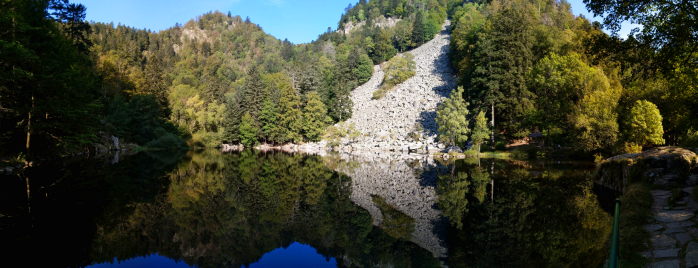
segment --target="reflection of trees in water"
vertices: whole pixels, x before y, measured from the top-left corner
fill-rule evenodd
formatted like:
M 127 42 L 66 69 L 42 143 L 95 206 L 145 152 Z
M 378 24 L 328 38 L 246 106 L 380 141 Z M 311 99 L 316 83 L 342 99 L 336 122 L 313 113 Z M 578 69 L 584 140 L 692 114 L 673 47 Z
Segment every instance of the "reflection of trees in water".
M 490 175 L 480 167 L 475 167 L 471 169 L 451 174 L 441 175 L 437 183 L 438 205 L 444 215 L 449 219 L 450 223 L 458 229 L 462 229 L 462 220 L 463 216 L 468 210 L 469 198 L 481 204 L 484 200 L 488 184 L 490 181 Z
M 125 259 L 157 252 L 164 255 L 203 267 L 238 266 L 256 261 L 265 253 L 280 246 L 287 246 L 294 241 L 313 245 L 322 255 L 336 257 L 339 264 L 345 266 L 368 266 L 385 265 L 398 267 L 438 265 L 430 253 L 409 242 L 393 237 L 388 233 L 372 226 L 370 214 L 350 201 L 351 180 L 326 168 L 321 158 L 278 154 L 258 154 L 247 152 L 235 155 L 222 155 L 217 152 L 191 153 L 169 176 L 170 185 L 166 193 L 154 202 L 131 203 L 132 212 L 108 225 L 100 226 L 95 242 L 94 257 L 96 261 L 111 261 L 114 256 Z
M 377 195 L 372 195 L 371 197 L 373 202 L 377 205 L 380 210 L 383 217 L 380 227 L 389 235 L 395 238 L 406 240 L 410 239 L 415 227 L 414 224 L 415 221 L 409 216 L 393 207 L 389 204 L 381 197 Z
M 449 267 L 518 267 L 522 266 L 545 267 L 599 267 L 603 262 L 606 251 L 606 243 L 610 230 L 610 217 L 601 210 L 594 195 L 591 191 L 591 182 L 585 174 L 549 167 L 541 170 L 531 167 L 525 169 L 512 166 L 503 161 L 498 161 L 494 179 L 497 183 L 493 201 L 486 196 L 487 186 L 473 186 L 473 184 L 487 184 L 486 174 L 476 165 L 461 165 L 453 175 L 442 176 L 438 184 L 440 195 L 439 205 L 454 224 L 449 236 Z
M 170 159 L 182 156 L 176 152 L 169 152 L 169 157 L 161 157 L 155 154 L 140 154 L 127 157 L 118 163 L 112 164 L 110 159 L 92 158 L 80 158 L 41 162 L 26 170 L 25 175 L 31 179 L 32 211 L 27 215 L 24 180 L 10 176 L 0 176 L 0 195 L 4 201 L 0 207 L 0 213 L 9 217 L 0 216 L 0 240 L 11 246 L 4 249 L 5 263 L 21 263 L 27 267 L 75 267 L 88 265 L 88 254 L 96 228 L 95 219 L 99 218 L 103 224 L 112 224 L 111 215 L 120 215 L 125 205 L 152 201 L 154 196 L 162 193 L 165 180 L 161 177 L 177 164 Z

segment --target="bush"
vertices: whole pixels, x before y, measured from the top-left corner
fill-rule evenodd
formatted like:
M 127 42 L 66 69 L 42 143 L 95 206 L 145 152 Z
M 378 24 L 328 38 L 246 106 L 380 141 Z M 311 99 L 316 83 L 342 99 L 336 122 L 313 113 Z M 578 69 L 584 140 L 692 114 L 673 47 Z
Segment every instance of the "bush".
M 166 150 L 179 149 L 183 149 L 187 147 L 183 140 L 178 136 L 174 134 L 170 133 L 165 133 L 165 134 L 156 139 L 149 142 L 144 146 L 148 149 L 155 150 Z
M 642 151 L 642 146 L 635 143 L 629 142 L 625 142 L 627 143 L 624 143 L 623 153 L 641 153 Z
M 680 139 L 680 143 L 682 146 L 689 147 L 698 147 L 698 131 L 696 131 L 690 130 L 685 136 Z
M 340 145 L 343 138 L 349 138 L 351 142 L 354 142 L 357 138 L 361 136 L 361 132 L 356 129 L 354 124 L 350 124 L 349 126 L 345 126 L 341 125 L 337 126 L 331 126 L 327 127 L 323 136 L 324 140 L 328 140 L 327 147 L 334 148 Z
M 413 55 L 409 53 L 405 53 L 405 54 L 393 57 L 385 65 L 385 70 L 383 83 L 381 84 L 380 88 L 373 93 L 373 99 L 379 99 L 385 96 L 389 90 L 390 90 L 396 85 L 405 81 L 416 74 L 416 66 Z

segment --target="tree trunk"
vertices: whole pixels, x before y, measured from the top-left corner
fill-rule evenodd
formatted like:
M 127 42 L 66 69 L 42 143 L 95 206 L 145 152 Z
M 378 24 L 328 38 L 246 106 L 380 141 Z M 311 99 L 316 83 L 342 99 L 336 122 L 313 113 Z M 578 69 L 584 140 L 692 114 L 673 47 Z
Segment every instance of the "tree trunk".
M 494 141 L 495 137 L 495 113 L 494 102 L 492 102 L 491 107 L 491 142 L 493 147 L 495 146 Z
M 31 99 L 31 107 L 29 111 L 28 110 L 27 121 L 26 140 L 25 149 L 28 156 L 30 154 L 31 142 L 31 135 L 33 130 L 32 127 L 32 115 L 35 108 L 35 98 L 33 93 L 32 92 Z

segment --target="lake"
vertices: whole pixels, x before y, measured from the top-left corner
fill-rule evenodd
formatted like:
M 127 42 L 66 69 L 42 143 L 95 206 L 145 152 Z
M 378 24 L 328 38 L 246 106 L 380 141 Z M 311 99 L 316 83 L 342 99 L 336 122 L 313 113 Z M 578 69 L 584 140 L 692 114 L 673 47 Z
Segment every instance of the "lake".
M 20 263 L 28 267 L 449 267 L 600 267 L 606 259 L 612 218 L 605 208 L 608 200 L 592 184 L 593 163 L 507 160 L 499 159 L 466 159 L 448 163 L 420 157 L 412 159 L 370 159 L 342 156 L 328 157 L 248 152 L 225 154 L 210 150 L 182 153 L 148 153 L 116 158 L 66 161 L 31 168 L 22 176 L 0 176 L 0 234 L 5 247 L 2 254 L 4 264 Z M 28 195 L 26 189 L 27 178 L 31 187 Z

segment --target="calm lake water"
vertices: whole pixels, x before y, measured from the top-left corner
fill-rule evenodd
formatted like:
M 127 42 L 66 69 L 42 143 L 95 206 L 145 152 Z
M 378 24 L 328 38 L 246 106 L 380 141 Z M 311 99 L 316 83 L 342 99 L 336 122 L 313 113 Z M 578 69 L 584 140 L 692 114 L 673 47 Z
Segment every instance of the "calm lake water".
M 0 255 L 4 264 L 20 263 L 28 267 L 441 267 L 600 267 L 606 257 L 611 218 L 594 190 L 590 177 L 594 166 L 587 163 L 560 163 L 483 159 L 462 160 L 448 164 L 427 159 L 407 160 L 374 160 L 245 152 L 236 154 L 223 154 L 216 151 L 200 151 L 177 154 L 140 154 L 119 159 L 83 160 L 45 165 L 28 170 L 24 177 L 0 176 L 0 236 L 5 247 Z M 25 177 L 29 179 L 31 192 L 27 198 Z

